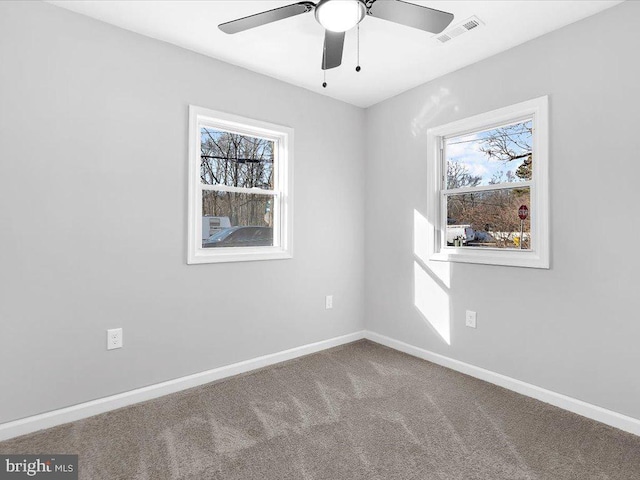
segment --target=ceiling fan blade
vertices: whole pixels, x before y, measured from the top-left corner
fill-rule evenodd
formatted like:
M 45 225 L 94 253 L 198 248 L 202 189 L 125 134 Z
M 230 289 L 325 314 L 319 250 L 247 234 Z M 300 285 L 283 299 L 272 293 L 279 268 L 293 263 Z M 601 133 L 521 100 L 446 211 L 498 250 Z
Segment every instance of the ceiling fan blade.
M 331 69 L 340 66 L 342 62 L 342 58 L 345 36 L 345 32 L 333 32 L 326 29 L 325 34 L 322 65 L 323 70 Z
M 315 8 L 315 4 L 305 1 L 274 9 L 238 19 L 218 25 L 219 29 L 228 34 L 233 34 L 270 23 L 284 19 L 311 11 Z
M 399 0 L 378 0 L 370 7 L 369 14 L 374 17 L 379 18 L 432 33 L 440 33 L 452 22 L 454 15 L 450 13 L 437 10 Z

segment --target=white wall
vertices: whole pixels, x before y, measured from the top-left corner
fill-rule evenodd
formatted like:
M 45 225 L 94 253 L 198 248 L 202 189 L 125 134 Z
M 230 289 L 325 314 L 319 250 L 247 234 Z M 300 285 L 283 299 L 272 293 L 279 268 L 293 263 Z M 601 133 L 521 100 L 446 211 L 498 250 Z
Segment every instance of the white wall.
M 38 2 L 0 2 L 0 423 L 262 355 L 363 329 L 363 305 L 364 111 L 293 86 Z M 187 116 L 189 103 L 293 127 L 295 131 L 295 258 L 291 260 L 186 266 L 187 182 Z M 106 328 L 124 327 L 124 349 L 106 352 Z M 334 310 L 324 310 L 324 294 L 334 294 Z
M 640 363 L 640 324 L 634 301 L 638 297 L 640 261 L 634 249 L 640 233 L 637 211 L 640 164 L 637 147 L 640 104 L 640 64 L 637 60 L 640 36 L 636 21 L 640 16 L 640 2 L 626 3 L 424 85 L 370 108 L 367 113 L 366 282 L 366 317 L 369 330 L 640 419 L 640 385 L 637 367 Z M 551 270 L 543 270 L 462 264 L 422 263 L 424 244 L 421 233 L 426 221 L 426 134 L 427 128 L 543 95 L 550 95 L 551 253 Z M 464 328 L 465 308 L 478 311 L 478 330 Z M 451 344 L 445 343 L 432 324 L 450 328 Z

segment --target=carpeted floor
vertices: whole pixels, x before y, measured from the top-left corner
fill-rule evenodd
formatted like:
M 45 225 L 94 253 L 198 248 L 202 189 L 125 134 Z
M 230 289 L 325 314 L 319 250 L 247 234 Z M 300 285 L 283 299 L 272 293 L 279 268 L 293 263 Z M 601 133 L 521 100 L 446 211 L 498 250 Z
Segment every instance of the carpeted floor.
M 537 401 L 367 341 L 360 341 L 251 373 L 0 443 L 0 453 L 79 454 L 80 479 L 309 480 L 473 480 L 567 479 L 627 480 L 640 479 L 640 438 Z

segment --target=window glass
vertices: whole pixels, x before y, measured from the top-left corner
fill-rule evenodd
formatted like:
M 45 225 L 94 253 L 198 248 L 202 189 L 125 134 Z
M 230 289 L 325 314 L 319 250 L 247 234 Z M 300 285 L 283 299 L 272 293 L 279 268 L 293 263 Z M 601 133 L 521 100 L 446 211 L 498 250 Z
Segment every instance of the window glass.
M 272 210 L 275 197 L 270 195 L 221 191 L 214 191 L 204 190 L 202 193 L 202 213 L 203 217 L 209 217 L 209 223 L 211 223 L 211 218 L 215 218 L 219 222 L 227 226 L 272 226 Z
M 533 119 L 510 123 L 469 134 L 452 136 L 445 139 L 444 160 L 446 167 L 445 185 L 443 191 L 447 218 L 443 246 L 486 248 L 499 248 L 529 250 L 532 244 L 530 218 L 520 219 L 519 212 L 524 205 L 530 211 L 530 185 L 533 178 Z
M 533 165 L 532 144 L 533 120 L 529 120 L 473 133 L 447 138 L 445 142 L 446 148 L 446 189 L 494 185 L 504 183 L 520 182 L 532 180 Z
M 218 235 L 214 239 L 203 230 L 203 237 L 202 244 L 203 248 L 211 248 L 213 242 L 216 246 L 273 246 L 273 221 L 271 212 L 274 197 L 269 195 L 253 194 L 223 191 L 214 191 L 204 190 L 202 194 L 203 219 L 208 219 L 210 224 L 213 217 L 231 233 L 223 237 L 216 231 L 207 232 Z
M 266 139 L 223 131 L 208 127 L 201 127 L 201 170 L 200 174 L 202 183 L 208 185 L 222 185 L 247 188 L 274 189 L 274 142 Z
M 531 228 L 530 215 L 531 211 L 530 188 L 501 189 L 461 194 L 446 195 L 447 211 L 447 224 L 446 241 L 449 246 L 453 245 L 456 237 L 462 237 L 462 245 L 454 245 L 485 248 L 504 248 L 531 249 Z M 529 214 L 523 222 L 519 216 L 520 209 L 524 204 L 527 208 Z
M 231 227 L 231 228 L 213 235 L 207 239 L 203 240 L 202 244 L 203 248 L 235 247 L 248 247 L 269 246 L 273 246 L 273 229 L 269 227 Z

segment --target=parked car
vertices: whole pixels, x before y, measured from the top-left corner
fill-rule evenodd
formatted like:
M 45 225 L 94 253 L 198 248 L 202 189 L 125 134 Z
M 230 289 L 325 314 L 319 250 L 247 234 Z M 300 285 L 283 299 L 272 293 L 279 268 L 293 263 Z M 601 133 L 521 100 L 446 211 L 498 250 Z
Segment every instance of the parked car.
M 447 245 L 453 245 L 456 238 L 459 238 L 462 242 L 463 246 L 475 240 L 475 232 L 470 225 L 447 225 L 446 236 Z
M 202 248 L 225 247 L 240 247 L 263 246 L 269 246 L 273 245 L 273 229 L 269 227 L 249 226 L 235 226 L 223 230 L 212 235 L 202 243 Z

